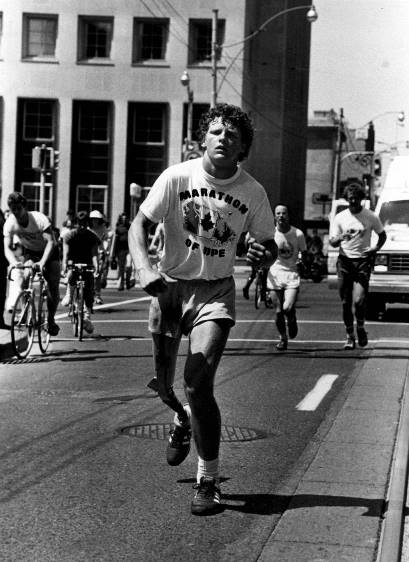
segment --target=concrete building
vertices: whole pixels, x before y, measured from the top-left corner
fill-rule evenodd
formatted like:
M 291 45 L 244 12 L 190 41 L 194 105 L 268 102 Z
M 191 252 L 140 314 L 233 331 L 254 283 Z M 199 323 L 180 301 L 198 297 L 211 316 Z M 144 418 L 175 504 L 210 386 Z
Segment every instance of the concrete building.
M 217 101 L 240 105 L 251 114 L 256 130 L 256 140 L 246 167 L 266 187 L 272 205 L 282 199 L 291 205 L 295 222 L 300 224 L 303 220 L 310 39 L 310 26 L 301 0 L 190 0 L 151 0 L 0 0 L 0 88 L 1 208 L 5 209 L 8 193 L 21 190 L 26 196 L 32 209 L 41 207 L 59 226 L 65 217 L 67 209 L 100 209 L 113 223 L 122 211 L 132 215 L 136 210 L 138 200 L 131 197 L 131 183 L 148 188 L 165 167 L 181 160 L 189 106 L 193 111 L 193 132 L 197 126 L 199 115 L 212 102 L 212 89 L 216 83 Z M 33 148 L 42 145 L 59 153 L 59 167 L 42 175 L 32 167 Z M 188 92 L 179 79 L 186 68 L 189 74 L 193 105 L 188 104 Z M 212 43 L 212 26 L 217 28 L 217 50 Z M 217 74 L 212 76 L 212 54 L 217 60 Z

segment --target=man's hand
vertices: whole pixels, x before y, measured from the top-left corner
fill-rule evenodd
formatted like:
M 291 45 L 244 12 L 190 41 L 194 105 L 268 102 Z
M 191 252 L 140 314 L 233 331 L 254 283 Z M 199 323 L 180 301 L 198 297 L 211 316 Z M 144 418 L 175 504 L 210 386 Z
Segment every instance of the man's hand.
M 256 242 L 254 238 L 251 238 L 248 242 L 248 249 L 246 257 L 247 262 L 252 265 L 259 265 L 263 263 L 265 259 L 266 249 L 262 244 Z
M 150 296 L 156 296 L 161 293 L 165 292 L 167 289 L 167 284 L 164 278 L 156 270 L 143 268 L 137 270 L 140 282 L 141 288 L 147 292 Z
M 38 272 L 42 272 L 44 267 L 43 263 L 41 261 L 33 263 L 33 267 L 34 271 Z

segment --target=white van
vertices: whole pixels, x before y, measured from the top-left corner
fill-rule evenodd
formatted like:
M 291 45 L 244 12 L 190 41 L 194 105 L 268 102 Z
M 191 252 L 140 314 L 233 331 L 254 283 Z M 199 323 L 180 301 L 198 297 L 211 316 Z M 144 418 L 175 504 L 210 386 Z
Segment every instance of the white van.
M 386 243 L 377 254 L 369 288 L 369 295 L 368 312 L 375 317 L 384 312 L 386 303 L 409 303 L 409 156 L 398 156 L 390 164 L 384 186 L 376 206 L 375 212 L 379 217 L 384 226 L 387 236 Z

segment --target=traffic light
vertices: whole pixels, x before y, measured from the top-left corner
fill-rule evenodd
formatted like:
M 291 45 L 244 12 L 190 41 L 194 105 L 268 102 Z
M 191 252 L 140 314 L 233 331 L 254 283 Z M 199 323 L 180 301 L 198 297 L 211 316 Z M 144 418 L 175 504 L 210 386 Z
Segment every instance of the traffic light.
M 44 172 L 49 171 L 54 169 L 58 169 L 59 165 L 59 158 L 60 154 L 59 151 L 55 151 L 52 147 L 48 147 L 44 144 L 40 146 L 35 146 L 32 150 L 32 168 L 36 170 Z
M 185 143 L 183 152 L 182 156 L 182 160 L 185 161 L 198 158 L 203 156 L 201 155 L 203 155 L 198 142 L 196 141 L 186 140 Z
M 375 133 L 374 126 L 372 122 L 370 122 L 368 128 L 367 134 L 367 138 L 365 142 L 365 150 L 369 152 L 373 152 L 374 151 L 375 143 Z
M 52 154 L 51 163 L 51 169 L 57 170 L 59 169 L 60 157 L 60 151 L 59 151 L 52 149 L 52 151 L 51 156 Z
M 382 167 L 381 158 L 378 156 L 374 157 L 373 170 L 374 175 L 378 177 L 382 175 Z

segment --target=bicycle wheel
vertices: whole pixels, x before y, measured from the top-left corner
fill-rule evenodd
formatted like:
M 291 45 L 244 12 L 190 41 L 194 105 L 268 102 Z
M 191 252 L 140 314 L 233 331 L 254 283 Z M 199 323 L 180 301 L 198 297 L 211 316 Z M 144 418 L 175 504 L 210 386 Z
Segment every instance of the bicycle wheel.
M 35 317 L 35 311 L 33 302 L 30 292 L 22 291 L 18 296 L 13 309 L 11 320 L 11 337 L 14 353 L 21 359 L 25 358 L 30 352 L 33 344 L 35 329 L 34 319 Z
M 262 290 L 262 286 L 261 277 L 259 273 L 257 273 L 255 287 L 255 308 L 258 309 L 261 303 Z
M 83 337 L 84 323 L 84 294 L 83 292 L 84 288 L 82 283 L 78 288 L 78 333 L 79 341 L 82 341 Z
M 50 339 L 50 335 L 48 331 L 48 304 L 47 293 L 45 289 L 40 295 L 38 306 L 38 322 L 37 326 L 38 340 L 39 346 L 42 353 L 46 352 L 49 345 Z
M 79 321 L 78 310 L 78 291 L 76 287 L 74 287 L 74 289 L 70 306 L 69 315 L 71 319 L 71 321 L 73 332 L 74 337 L 78 337 L 78 325 Z

